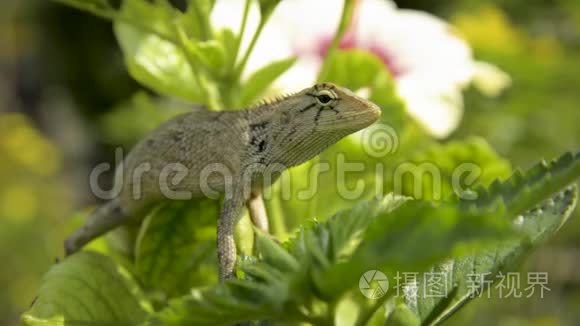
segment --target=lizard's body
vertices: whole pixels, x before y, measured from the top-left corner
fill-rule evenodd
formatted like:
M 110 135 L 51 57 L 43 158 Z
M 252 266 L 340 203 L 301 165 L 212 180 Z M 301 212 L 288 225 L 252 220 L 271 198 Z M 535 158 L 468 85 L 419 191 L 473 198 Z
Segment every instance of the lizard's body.
M 247 204 L 255 224 L 262 229 L 267 229 L 267 222 L 260 195 L 261 190 L 276 178 L 269 180 L 264 184 L 264 173 L 269 174 L 272 168 L 277 171 L 297 165 L 310 159 L 340 139 L 375 122 L 381 113 L 378 107 L 347 90 L 331 84 L 320 84 L 291 96 L 247 110 L 214 112 L 208 111 L 189 112 L 169 120 L 147 136 L 134 147 L 124 161 L 124 169 L 117 168 L 117 180 L 123 180 L 122 190 L 119 196 L 96 210 L 85 225 L 66 240 L 65 247 L 67 254 L 72 253 L 94 238 L 126 222 L 133 217 L 142 217 L 151 207 L 168 197 L 159 182 L 164 180 L 170 191 L 188 192 L 193 198 L 205 196 L 202 183 L 207 184 L 212 191 L 225 192 L 223 205 L 218 224 L 218 251 L 221 280 L 231 277 L 236 257 L 233 230 L 244 204 Z M 175 179 L 175 169 L 167 166 L 177 164 L 187 169 L 187 177 Z M 224 176 L 232 177 L 229 184 Z M 171 181 L 181 181 L 175 185 Z
M 125 181 L 120 197 L 124 210 L 130 214 L 138 214 L 147 209 L 147 205 L 156 203 L 165 197 L 160 187 L 142 187 L 143 199 L 136 199 L 132 192 L 135 188 L 135 183 L 140 181 L 133 177 L 134 172 L 144 163 L 149 163 L 150 170 L 144 173 L 141 181 L 141 185 L 156 185 L 164 168 L 169 164 L 174 163 L 180 164 L 187 169 L 189 175 L 178 184 L 171 187 L 171 191 L 183 191 L 190 192 L 194 199 L 203 195 L 199 181 L 201 171 L 211 164 L 220 164 L 227 168 L 234 175 L 239 173 L 242 168 L 243 158 L 239 148 L 246 148 L 248 144 L 248 127 L 245 119 L 239 119 L 245 111 L 236 111 L 220 112 L 201 110 L 180 115 L 168 121 L 149 134 L 132 149 L 125 161 L 125 171 L 123 176 L 117 176 Z M 215 173 L 208 176 L 208 185 L 213 190 L 223 193 L 224 189 L 224 179 Z

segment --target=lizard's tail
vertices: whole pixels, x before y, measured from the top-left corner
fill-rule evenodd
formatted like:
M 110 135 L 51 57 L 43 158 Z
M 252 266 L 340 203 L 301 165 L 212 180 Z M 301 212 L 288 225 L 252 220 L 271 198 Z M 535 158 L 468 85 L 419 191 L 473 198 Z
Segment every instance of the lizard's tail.
M 123 224 L 128 220 L 128 216 L 123 213 L 118 200 L 114 199 L 98 207 L 89 215 L 85 224 L 78 229 L 71 235 L 66 240 L 64 244 L 66 256 L 70 255 L 81 249 L 86 244 L 94 239 Z

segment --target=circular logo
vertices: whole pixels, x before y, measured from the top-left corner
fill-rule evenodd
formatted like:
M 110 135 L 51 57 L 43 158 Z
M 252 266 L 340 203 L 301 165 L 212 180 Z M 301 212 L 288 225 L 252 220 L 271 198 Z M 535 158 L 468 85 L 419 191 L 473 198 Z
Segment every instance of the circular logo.
M 390 154 L 394 154 L 397 150 L 399 146 L 399 139 L 397 131 L 391 126 L 384 124 L 376 124 L 362 130 L 362 141 L 363 149 L 367 155 L 377 158 L 383 158 Z
M 380 271 L 376 270 L 369 270 L 362 275 L 359 280 L 359 288 L 362 294 L 366 297 L 370 299 L 378 299 L 382 297 L 386 294 L 388 287 L 388 280 L 385 274 Z

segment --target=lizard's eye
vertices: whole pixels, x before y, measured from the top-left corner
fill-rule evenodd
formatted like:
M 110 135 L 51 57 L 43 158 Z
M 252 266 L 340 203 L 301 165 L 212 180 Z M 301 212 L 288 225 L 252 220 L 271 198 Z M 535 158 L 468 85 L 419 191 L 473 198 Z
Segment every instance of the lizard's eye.
M 320 91 L 319 91 L 315 98 L 320 105 L 325 106 L 329 105 L 335 98 L 336 100 L 336 96 L 333 91 L 327 90 L 322 90 Z

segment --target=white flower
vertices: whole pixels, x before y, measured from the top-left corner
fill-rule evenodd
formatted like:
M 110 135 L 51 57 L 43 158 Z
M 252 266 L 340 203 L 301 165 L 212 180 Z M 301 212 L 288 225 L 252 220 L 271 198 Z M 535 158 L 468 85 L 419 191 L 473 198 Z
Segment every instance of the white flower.
M 477 84 L 487 94 L 496 94 L 509 84 L 507 75 L 495 67 L 495 74 L 490 74 L 492 65 L 477 63 L 473 59 L 470 47 L 454 33 L 453 28 L 441 19 L 424 12 L 397 8 L 394 3 L 384 0 L 359 0 L 349 29 L 341 43 L 340 48 L 358 48 L 368 50 L 381 58 L 395 79 L 397 92 L 406 104 L 408 112 L 435 137 L 447 137 L 460 123 L 463 110 L 462 89 L 472 81 L 476 71 L 481 72 L 483 67 L 488 67 L 486 71 L 495 81 L 488 82 L 485 74 L 478 74 Z M 286 0 L 281 2 L 272 15 L 255 47 L 247 66 L 248 74 L 273 61 L 295 56 L 299 58 L 296 64 L 276 81 L 275 86 L 285 92 L 297 91 L 314 83 L 325 54 L 339 23 L 343 4 L 341 0 Z M 218 0 L 211 19 L 215 25 L 239 29 L 244 1 Z M 255 3 L 250 12 L 249 23 L 242 45 L 242 50 L 248 46 L 250 36 L 256 28 L 259 14 Z

